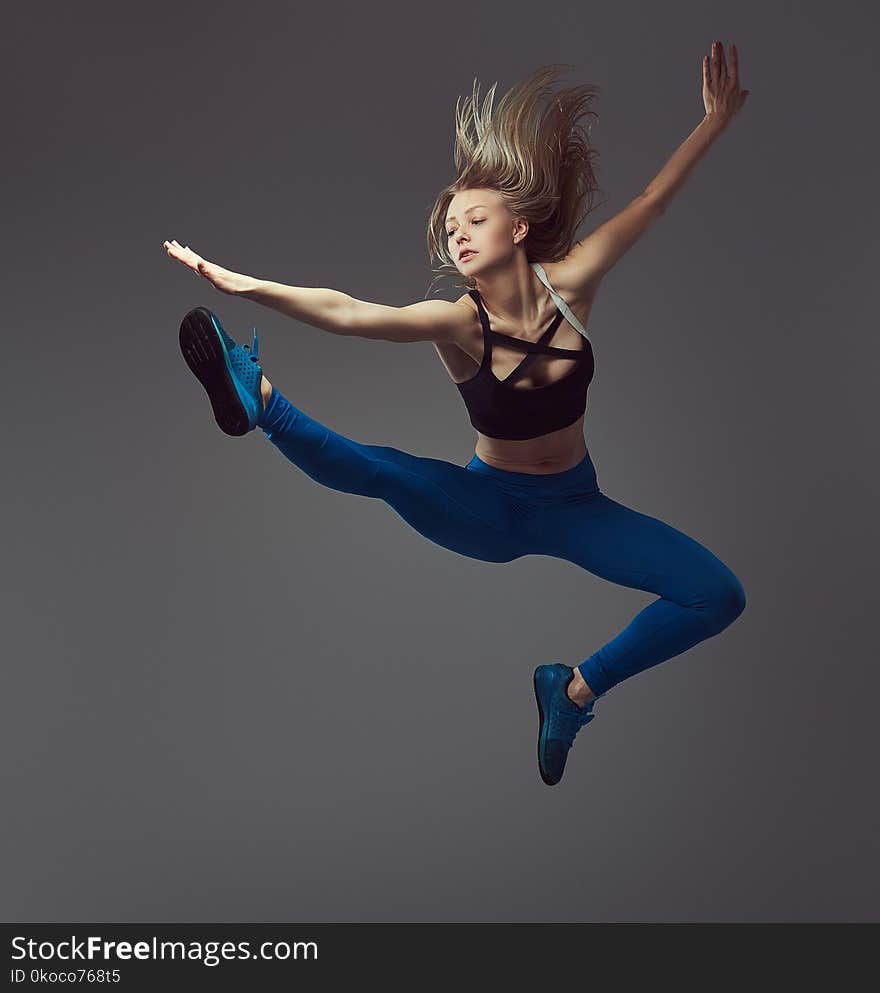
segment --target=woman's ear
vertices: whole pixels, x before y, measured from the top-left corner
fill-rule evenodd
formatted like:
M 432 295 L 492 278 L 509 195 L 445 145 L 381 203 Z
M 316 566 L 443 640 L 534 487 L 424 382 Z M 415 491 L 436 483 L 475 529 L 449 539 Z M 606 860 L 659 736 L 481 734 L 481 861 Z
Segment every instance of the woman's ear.
M 514 225 L 514 231 L 513 238 L 514 244 L 520 243 L 525 237 L 529 229 L 528 221 L 523 218 L 517 218 Z

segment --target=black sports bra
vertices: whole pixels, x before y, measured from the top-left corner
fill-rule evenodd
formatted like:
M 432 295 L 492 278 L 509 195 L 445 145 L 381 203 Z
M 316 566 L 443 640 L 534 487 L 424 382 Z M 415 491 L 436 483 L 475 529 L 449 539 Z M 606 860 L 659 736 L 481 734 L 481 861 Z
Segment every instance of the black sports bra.
M 485 436 L 499 439 L 520 440 L 542 436 L 572 424 L 585 412 L 588 387 L 594 374 L 594 355 L 586 331 L 547 279 L 542 267 L 532 262 L 532 267 L 550 291 L 558 311 L 539 340 L 534 342 L 493 331 L 478 291 L 470 289 L 469 294 L 476 302 L 483 332 L 483 357 L 478 371 L 469 379 L 456 384 L 467 408 L 472 425 Z M 516 387 L 512 385 L 543 355 L 576 359 L 574 367 L 555 381 L 539 387 Z M 509 375 L 500 381 L 492 372 L 492 341 L 528 353 Z M 549 344 L 564 316 L 585 339 L 580 349 L 559 348 Z

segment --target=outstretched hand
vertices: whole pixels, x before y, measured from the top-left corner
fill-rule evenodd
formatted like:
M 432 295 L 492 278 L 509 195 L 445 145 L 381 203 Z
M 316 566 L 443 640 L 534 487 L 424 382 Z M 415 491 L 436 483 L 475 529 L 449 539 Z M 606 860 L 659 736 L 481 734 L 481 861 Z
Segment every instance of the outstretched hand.
M 730 45 L 730 64 L 728 69 L 722 42 L 714 41 L 710 56 L 704 56 L 702 68 L 702 92 L 706 116 L 710 116 L 725 127 L 745 103 L 751 91 L 739 89 L 739 81 L 738 53 L 735 45 Z
M 220 291 L 229 294 L 238 294 L 243 292 L 247 287 L 250 281 L 249 277 L 226 269 L 201 257 L 187 246 L 180 246 L 176 240 L 164 241 L 163 245 L 169 256 L 176 259 L 206 279 Z

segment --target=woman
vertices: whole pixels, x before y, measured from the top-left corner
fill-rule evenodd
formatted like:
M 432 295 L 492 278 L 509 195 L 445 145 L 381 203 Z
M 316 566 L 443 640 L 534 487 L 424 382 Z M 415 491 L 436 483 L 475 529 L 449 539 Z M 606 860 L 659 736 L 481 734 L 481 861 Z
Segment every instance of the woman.
M 585 324 L 601 279 L 661 214 L 693 168 L 743 105 L 749 92 L 739 90 L 736 46 L 730 47 L 730 68 L 717 41 L 702 68 L 703 119 L 641 195 L 582 241 L 572 245 L 575 230 L 591 208 L 596 186 L 589 140 L 579 125 L 597 89 L 586 85 L 551 93 L 556 66 L 543 67 L 506 94 L 493 114 L 494 85 L 480 109 L 477 86 L 461 112 L 456 103 L 455 181 L 436 198 L 428 229 L 428 250 L 465 278 L 466 293 L 454 302 L 428 299 L 399 308 L 366 302 L 332 289 L 287 286 L 231 272 L 173 241 L 163 244 L 168 254 L 209 280 L 219 291 L 248 298 L 331 333 L 402 342 L 432 341 L 458 388 L 478 434 L 474 457 L 464 466 L 345 438 L 311 418 L 272 387 L 258 363 L 256 327 L 252 346 L 235 344 L 212 312 L 200 306 L 184 316 L 179 339 L 186 362 L 207 391 L 218 426 L 238 436 L 258 427 L 285 456 L 318 483 L 340 491 L 382 499 L 424 537 L 455 552 L 487 562 L 507 562 L 532 553 L 565 559 L 608 581 L 659 595 L 621 633 L 578 665 L 538 665 L 532 678 L 539 713 L 538 766 L 545 784 L 559 783 L 577 731 L 593 718 L 593 703 L 613 686 L 721 632 L 744 610 L 746 596 L 737 577 L 713 553 L 671 526 L 619 504 L 601 492 L 583 434 L 587 390 L 595 367 Z

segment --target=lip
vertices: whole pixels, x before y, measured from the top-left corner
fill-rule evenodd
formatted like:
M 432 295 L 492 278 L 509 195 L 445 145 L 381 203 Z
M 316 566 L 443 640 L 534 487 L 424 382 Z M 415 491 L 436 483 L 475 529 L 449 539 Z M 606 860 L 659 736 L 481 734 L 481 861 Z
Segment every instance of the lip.
M 467 250 L 459 256 L 459 261 L 462 262 L 469 260 L 467 259 L 479 253 L 473 250 Z

